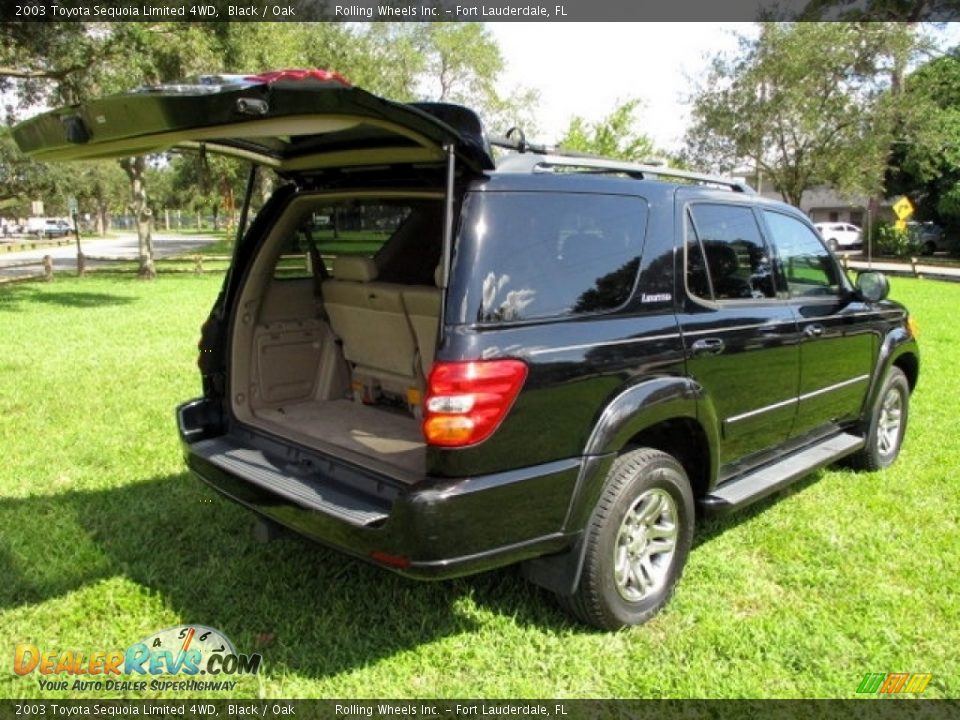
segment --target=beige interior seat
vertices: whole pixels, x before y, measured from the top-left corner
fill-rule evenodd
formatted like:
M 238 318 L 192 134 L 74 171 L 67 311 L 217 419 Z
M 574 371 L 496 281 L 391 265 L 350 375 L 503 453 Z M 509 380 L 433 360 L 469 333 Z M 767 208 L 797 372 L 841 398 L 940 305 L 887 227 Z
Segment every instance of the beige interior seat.
M 411 388 L 422 385 L 420 371 L 415 361 L 416 347 L 413 333 L 405 316 L 401 285 L 376 282 L 377 269 L 373 259 L 364 257 L 340 257 L 335 259 L 333 266 L 333 278 L 323 283 L 323 298 L 332 329 L 342 342 L 344 356 L 353 366 L 354 379 L 364 383 L 374 381 L 387 391 L 403 395 Z
M 428 376 L 435 358 L 438 335 L 442 291 L 439 287 L 419 286 L 404 286 L 402 292 L 404 304 L 414 331 L 420 353 L 421 370 L 424 377 Z M 439 267 L 434 279 L 439 286 Z

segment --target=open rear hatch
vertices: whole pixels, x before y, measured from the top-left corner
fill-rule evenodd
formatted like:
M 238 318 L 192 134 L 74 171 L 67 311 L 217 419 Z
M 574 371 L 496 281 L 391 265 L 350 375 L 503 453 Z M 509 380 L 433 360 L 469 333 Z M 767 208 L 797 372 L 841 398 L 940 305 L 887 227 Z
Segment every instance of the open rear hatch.
M 456 165 L 477 173 L 495 167 L 478 116 L 455 104 L 397 104 L 356 88 L 334 72 L 313 70 L 199 77 L 182 83 L 154 86 L 48 112 L 15 126 L 12 134 L 23 152 L 38 160 L 73 161 L 126 157 L 192 147 L 254 162 L 289 178 L 362 169 L 351 196 L 335 195 L 347 214 L 331 211 L 326 195 L 303 191 L 237 255 L 237 263 L 253 263 L 250 272 L 232 275 L 222 317 L 245 310 L 227 338 L 227 322 L 220 322 L 222 337 L 210 343 L 229 347 L 227 401 L 240 427 L 210 446 L 210 461 L 222 469 L 235 460 L 252 468 L 249 452 L 264 454 L 260 477 L 276 485 L 275 475 L 304 485 L 306 495 L 313 496 L 312 482 L 331 483 L 333 457 L 375 478 L 387 477 L 409 486 L 423 477 L 425 451 L 415 400 L 420 396 L 437 341 L 451 243 L 453 179 Z M 324 238 L 343 247 L 354 236 L 383 234 L 385 218 L 402 203 L 425 216 L 419 235 L 430 238 L 430 268 L 418 275 L 390 274 L 388 261 L 358 277 L 338 274 L 334 258 L 324 256 L 322 273 L 290 280 L 277 271 L 285 248 L 299 242 L 301 256 L 308 247 L 319 260 Z M 365 190 L 363 176 L 404 177 L 407 168 L 437 167 L 429 186 L 416 191 Z M 257 431 L 275 439 L 264 445 L 252 435 Z M 375 200 L 384 206 L 365 213 L 360 211 Z M 314 477 L 321 463 L 327 468 L 322 481 Z M 357 260 L 376 265 L 372 257 Z
M 320 70 L 270 72 L 257 75 L 225 75 L 203 76 L 179 83 L 144 87 L 133 91 L 51 111 L 16 125 L 12 133 L 19 147 L 33 159 L 63 161 L 117 158 L 199 146 L 223 154 L 247 159 L 287 174 L 332 168 L 444 162 L 446 146 L 452 146 L 457 158 L 476 171 L 493 168 L 494 164 L 477 116 L 463 107 L 441 104 L 404 104 L 387 101 L 351 85 L 338 74 Z

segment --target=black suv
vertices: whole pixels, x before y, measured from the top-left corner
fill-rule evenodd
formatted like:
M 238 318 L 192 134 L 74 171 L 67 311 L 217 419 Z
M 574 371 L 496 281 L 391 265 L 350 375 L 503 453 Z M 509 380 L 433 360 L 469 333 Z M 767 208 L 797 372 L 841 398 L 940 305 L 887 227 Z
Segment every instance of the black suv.
M 275 173 L 276 189 L 239 239 L 231 269 L 202 332 L 200 359 L 204 396 L 178 408 L 186 463 L 205 482 L 274 523 L 413 578 L 447 578 L 519 562 L 529 579 L 552 590 L 581 620 L 606 629 L 645 621 L 667 601 L 688 557 L 696 516 L 733 511 L 841 458 L 873 471 L 895 461 L 904 435 L 909 398 L 918 376 L 918 349 L 905 308 L 886 299 L 888 285 L 879 273 L 863 273 L 852 286 L 805 216 L 790 206 L 765 200 L 737 181 L 617 161 L 552 154 L 519 141 L 498 162 L 473 112 L 446 104 L 399 104 L 377 98 L 323 70 L 217 77 L 148 89 L 42 115 L 15 128 L 20 147 L 41 159 L 101 158 L 190 146 L 244 158 Z

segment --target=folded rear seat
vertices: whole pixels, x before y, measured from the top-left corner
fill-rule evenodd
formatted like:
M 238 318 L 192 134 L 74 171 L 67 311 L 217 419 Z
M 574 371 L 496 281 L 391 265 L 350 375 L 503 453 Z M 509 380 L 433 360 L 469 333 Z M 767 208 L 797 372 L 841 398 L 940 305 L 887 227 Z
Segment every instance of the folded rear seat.
M 438 336 L 442 291 L 439 287 L 419 286 L 401 286 L 404 305 L 409 317 L 410 323 L 413 328 L 420 353 L 421 369 L 424 377 L 428 376 L 434 360 Z M 439 267 L 435 276 L 436 285 L 439 285 Z
M 377 269 L 373 259 L 365 257 L 344 256 L 336 258 L 333 265 L 333 279 L 323 282 L 324 302 L 333 332 L 341 339 L 345 358 L 352 364 L 354 381 L 365 386 L 378 385 L 384 390 L 407 398 L 409 389 L 422 389 L 421 369 L 416 362 L 416 341 L 404 311 L 402 291 L 407 286 L 376 282 Z

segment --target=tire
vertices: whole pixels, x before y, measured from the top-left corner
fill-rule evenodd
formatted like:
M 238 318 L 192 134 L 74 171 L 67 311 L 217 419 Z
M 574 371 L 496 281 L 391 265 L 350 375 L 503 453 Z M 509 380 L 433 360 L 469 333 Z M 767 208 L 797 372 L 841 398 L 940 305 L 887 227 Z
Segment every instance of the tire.
M 923 246 L 922 250 L 922 254 L 926 256 L 931 256 L 935 253 L 937 248 L 936 244 L 932 241 L 927 241 Z
M 866 444 L 862 449 L 850 457 L 850 465 L 856 468 L 869 471 L 876 471 L 890 466 L 898 457 L 908 422 L 910 390 L 908 381 L 903 371 L 896 367 L 891 367 L 884 380 L 873 404 L 866 432 Z
M 833 253 L 837 253 L 839 249 L 839 245 L 836 239 L 829 239 L 827 242 L 827 246 L 829 250 Z
M 572 596 L 560 596 L 560 604 L 583 622 L 603 630 L 613 630 L 646 622 L 668 602 L 680 577 L 692 544 L 694 524 L 694 499 L 687 476 L 682 466 L 669 454 L 651 448 L 642 448 L 624 454 L 615 461 L 585 532 L 584 562 L 578 585 Z M 628 538 L 634 538 L 633 549 L 629 547 Z

